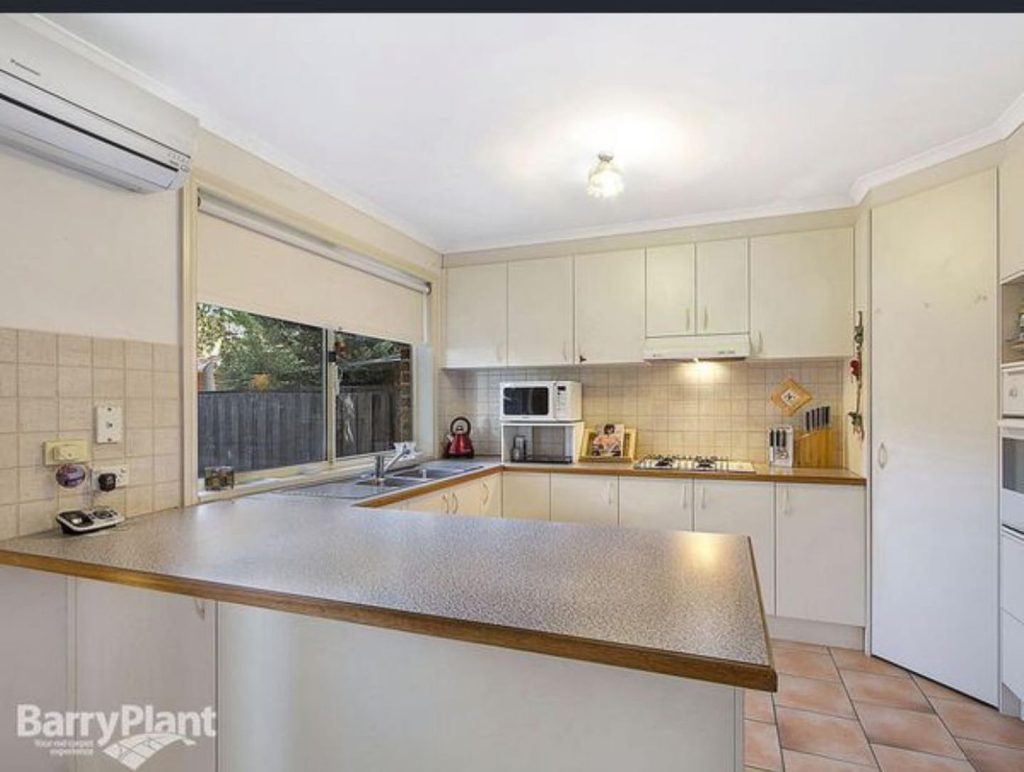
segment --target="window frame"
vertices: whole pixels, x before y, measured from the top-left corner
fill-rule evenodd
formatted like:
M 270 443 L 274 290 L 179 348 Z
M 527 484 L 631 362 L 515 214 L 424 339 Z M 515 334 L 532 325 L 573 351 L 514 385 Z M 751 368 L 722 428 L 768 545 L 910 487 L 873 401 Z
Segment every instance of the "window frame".
M 298 231 L 319 234 L 335 243 L 344 244 L 350 237 L 327 226 L 316 223 L 281 206 L 253 196 L 246 191 L 195 169 L 179 194 L 182 215 L 180 220 L 182 251 L 180 278 L 181 294 L 182 372 L 188 376 L 194 372 L 197 353 L 198 255 L 197 235 L 200 191 L 231 201 L 280 222 L 292 224 Z M 325 423 L 328 454 L 326 461 L 243 474 L 232 490 L 202 491 L 199 477 L 188 472 L 182 475 L 183 505 L 188 506 L 293 486 L 299 481 L 313 483 L 346 477 L 373 469 L 374 453 L 343 457 L 336 457 L 334 432 L 329 429 L 335 425 L 336 368 L 327 367 L 326 415 L 330 416 L 330 424 Z M 412 344 L 413 402 L 413 437 L 423 450 L 432 454 L 435 450 L 433 410 L 437 373 L 433 360 L 432 343 L 438 336 L 438 292 L 428 289 L 423 304 L 423 341 Z M 182 391 L 182 453 L 184 469 L 191 470 L 198 468 L 198 389 L 195 378 L 184 377 Z M 402 268 L 432 285 L 438 278 L 422 270 Z M 319 323 L 301 322 L 332 331 Z M 354 329 L 348 331 L 373 337 L 373 332 L 362 333 Z

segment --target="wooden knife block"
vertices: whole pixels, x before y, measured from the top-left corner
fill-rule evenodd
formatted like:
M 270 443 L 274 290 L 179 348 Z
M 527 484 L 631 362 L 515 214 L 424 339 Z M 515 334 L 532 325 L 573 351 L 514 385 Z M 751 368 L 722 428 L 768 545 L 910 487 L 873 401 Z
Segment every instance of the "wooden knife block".
M 795 462 L 797 467 L 824 468 L 833 468 L 837 466 L 836 449 L 833 439 L 834 431 L 831 427 L 798 434 L 795 439 Z

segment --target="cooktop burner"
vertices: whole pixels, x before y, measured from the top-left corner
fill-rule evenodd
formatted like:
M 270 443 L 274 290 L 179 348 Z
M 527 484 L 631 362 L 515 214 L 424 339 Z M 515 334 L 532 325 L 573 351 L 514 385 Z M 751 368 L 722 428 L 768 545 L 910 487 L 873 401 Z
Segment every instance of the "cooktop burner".
M 751 473 L 755 471 L 752 463 L 744 461 L 736 461 L 721 457 L 700 455 L 692 456 L 669 455 L 653 454 L 642 458 L 633 465 L 637 469 L 684 471 L 699 471 L 741 473 Z

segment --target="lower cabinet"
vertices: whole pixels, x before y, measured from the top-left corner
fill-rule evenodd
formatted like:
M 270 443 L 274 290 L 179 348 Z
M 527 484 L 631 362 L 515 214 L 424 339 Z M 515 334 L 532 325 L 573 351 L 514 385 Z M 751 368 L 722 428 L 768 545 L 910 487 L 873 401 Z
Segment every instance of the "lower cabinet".
M 710 480 L 694 482 L 694 530 L 699 531 L 747 535 L 751 538 L 758 577 L 761 585 L 763 602 L 767 614 L 776 614 L 775 561 L 775 518 L 773 502 L 773 487 L 771 483 L 758 483 Z
M 510 472 L 502 473 L 502 515 L 507 518 L 546 520 L 551 519 L 551 475 L 542 473 Z
M 480 516 L 482 512 L 482 489 L 479 479 L 453 487 L 448 493 L 449 509 L 449 514 L 465 516 Z
M 619 525 L 626 527 L 673 530 L 693 530 L 693 499 L 694 483 L 692 479 L 681 480 L 673 479 L 644 479 L 633 477 L 619 477 Z
M 617 525 L 619 521 L 619 477 L 607 475 L 553 474 L 550 483 L 551 507 L 551 520 L 558 521 L 610 525 Z
M 405 509 L 409 511 L 434 512 L 448 514 L 451 508 L 450 501 L 450 491 L 446 489 L 425 494 L 409 499 L 405 503 Z
M 857 487 L 805 484 L 776 484 L 777 553 L 776 574 L 777 615 L 781 616 L 855 626 L 865 626 L 866 570 L 866 526 L 864 489 Z
M 502 474 L 498 473 L 480 479 L 478 483 L 480 491 L 480 514 L 489 517 L 503 517 L 503 495 Z

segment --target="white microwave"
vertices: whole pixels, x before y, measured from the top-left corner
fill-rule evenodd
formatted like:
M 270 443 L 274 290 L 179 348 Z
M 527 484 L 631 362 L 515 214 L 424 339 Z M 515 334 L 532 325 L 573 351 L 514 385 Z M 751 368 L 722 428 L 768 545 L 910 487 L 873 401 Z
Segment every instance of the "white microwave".
M 568 381 L 527 381 L 500 383 L 501 420 L 508 422 L 570 422 L 582 420 L 582 388 L 580 382 Z

